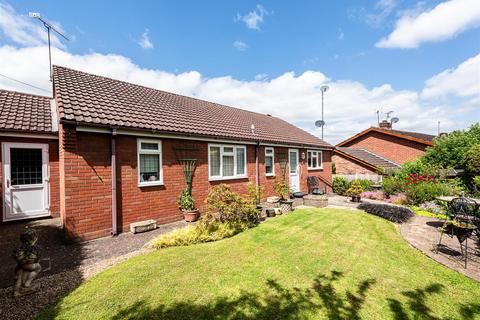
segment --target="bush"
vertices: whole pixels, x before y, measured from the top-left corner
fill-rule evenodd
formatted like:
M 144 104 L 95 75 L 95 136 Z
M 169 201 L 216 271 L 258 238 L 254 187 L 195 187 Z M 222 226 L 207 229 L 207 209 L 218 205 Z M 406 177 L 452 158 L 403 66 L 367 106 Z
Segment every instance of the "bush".
M 182 193 L 178 201 L 179 209 L 183 211 L 190 211 L 195 209 L 195 203 L 194 199 L 188 189 L 185 189 Z
M 399 178 L 400 177 L 390 176 L 386 176 L 388 177 L 383 177 L 382 182 L 382 190 L 385 194 L 388 197 L 395 194 L 400 193 L 404 191 L 404 181 Z
M 276 179 L 275 178 L 274 185 L 274 190 L 282 200 L 286 200 L 289 198 L 290 194 L 290 189 L 288 185 L 288 184 L 285 183 L 285 181 L 281 181 L 281 182 Z
M 409 202 L 413 204 L 420 204 L 426 202 L 435 200 L 436 197 L 444 195 L 450 195 L 452 192 L 452 188 L 446 183 L 438 182 L 434 180 L 428 181 L 415 181 L 406 183 L 406 194 Z
M 385 198 L 384 193 L 380 191 L 376 192 L 366 191 L 367 192 L 362 192 L 361 197 L 362 198 L 366 199 L 379 200 L 384 200 Z
M 364 192 L 365 191 L 369 191 L 373 190 L 372 184 L 373 185 L 372 181 L 365 179 L 357 179 L 356 182 L 357 180 L 360 184 Z
M 478 143 L 469 148 L 465 155 L 466 161 L 465 170 L 466 168 L 467 174 L 468 174 L 472 176 L 479 176 L 480 174 L 480 140 Z
M 372 203 L 364 202 L 359 205 L 358 209 L 366 211 L 368 213 L 378 216 L 395 223 L 402 223 L 407 222 L 410 218 L 414 216 L 414 214 L 411 209 L 406 207 L 393 205 Z
M 359 181 L 360 180 L 353 180 L 351 184 L 349 189 L 346 192 L 348 196 L 355 196 L 359 195 L 364 191 Z
M 248 199 L 251 204 L 256 205 L 260 203 L 264 192 L 264 187 L 262 186 L 257 187 L 255 183 L 251 182 L 249 182 L 247 188 L 247 193 Z
M 332 188 L 333 192 L 341 195 L 345 195 L 350 186 L 350 183 L 346 178 L 342 177 L 334 177 L 332 184 Z
M 422 204 L 420 207 L 414 206 L 410 207 L 416 215 L 440 219 L 447 219 L 447 215 L 443 212 L 446 212 L 441 207 L 437 205 L 432 202 L 430 202 L 426 204 Z M 432 204 L 434 204 L 435 208 L 434 208 Z
M 205 201 L 206 205 L 206 212 L 195 226 L 191 226 L 173 231 L 155 238 L 150 245 L 156 249 L 174 246 L 184 246 L 198 243 L 215 241 L 232 236 L 254 226 L 259 223 L 259 216 L 254 206 L 237 194 L 231 191 L 230 187 L 224 183 L 211 189 Z

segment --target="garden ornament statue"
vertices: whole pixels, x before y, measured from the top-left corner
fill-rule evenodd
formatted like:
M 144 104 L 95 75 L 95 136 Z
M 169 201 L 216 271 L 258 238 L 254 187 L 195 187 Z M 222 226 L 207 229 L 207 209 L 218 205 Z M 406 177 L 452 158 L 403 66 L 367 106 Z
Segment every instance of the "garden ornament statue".
M 38 238 L 38 234 L 34 229 L 26 228 L 20 236 L 21 243 L 21 247 L 14 250 L 13 257 L 17 263 L 15 270 L 15 277 L 14 296 L 17 297 L 35 292 L 38 288 L 31 287 L 31 283 L 37 276 L 41 272 L 40 257 L 39 251 L 36 245 Z

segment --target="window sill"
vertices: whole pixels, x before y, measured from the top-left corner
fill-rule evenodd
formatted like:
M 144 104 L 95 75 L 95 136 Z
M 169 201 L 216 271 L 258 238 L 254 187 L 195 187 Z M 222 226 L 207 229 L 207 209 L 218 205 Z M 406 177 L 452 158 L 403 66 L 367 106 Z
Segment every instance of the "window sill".
M 163 181 L 156 181 L 152 182 L 142 182 L 138 184 L 139 187 L 143 187 L 158 186 L 164 186 Z
M 223 177 L 209 177 L 209 181 L 216 181 L 233 180 L 246 179 L 249 177 L 246 175 L 244 175 L 242 176 Z
M 320 168 L 308 168 L 308 171 L 319 171 L 323 170 L 323 167 L 318 167 Z
M 275 177 L 275 174 L 267 174 L 264 176 L 269 177 Z

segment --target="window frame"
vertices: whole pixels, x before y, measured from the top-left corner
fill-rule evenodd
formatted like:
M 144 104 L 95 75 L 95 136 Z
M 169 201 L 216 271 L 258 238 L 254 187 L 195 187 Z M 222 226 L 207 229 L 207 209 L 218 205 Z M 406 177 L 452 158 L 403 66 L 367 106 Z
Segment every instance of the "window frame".
M 323 168 L 323 151 L 319 150 L 307 150 L 307 166 L 308 170 L 322 170 Z M 308 158 L 309 160 L 309 155 L 312 155 L 312 160 L 314 152 L 316 154 L 317 164 L 318 165 L 314 167 L 308 164 L 309 163 Z M 314 161 L 310 161 L 311 164 Z
M 265 174 L 268 178 L 269 177 L 275 176 L 275 156 L 274 147 L 265 147 Z M 266 159 L 267 157 L 271 157 L 272 159 L 272 172 L 270 173 L 269 174 L 266 170 Z M 271 150 L 272 153 L 271 154 L 267 154 L 267 150 Z
M 247 163 L 247 149 L 246 145 L 219 144 L 214 144 L 216 143 L 210 144 L 209 142 L 208 147 L 208 177 L 209 181 L 230 180 L 237 179 L 241 179 L 248 178 L 247 169 L 248 168 Z M 233 159 L 234 167 L 234 176 L 223 176 L 223 164 L 224 148 L 233 148 L 233 153 L 234 161 Z M 220 174 L 219 176 L 212 176 L 211 173 L 210 157 L 211 155 L 211 147 L 218 147 L 220 150 L 220 166 L 219 170 Z M 237 174 L 238 169 L 237 166 L 237 149 L 244 149 L 244 174 Z M 227 155 L 231 156 L 231 152 L 227 152 L 226 156 Z
M 162 144 L 162 140 L 141 139 L 137 139 L 137 165 L 138 177 L 137 179 L 139 188 L 140 187 L 157 186 L 164 185 L 163 180 L 163 164 L 162 157 L 163 159 Z M 159 181 L 141 181 L 140 154 L 153 154 L 158 155 L 159 159 Z M 145 150 L 141 148 L 141 143 L 154 143 L 158 145 L 158 150 Z

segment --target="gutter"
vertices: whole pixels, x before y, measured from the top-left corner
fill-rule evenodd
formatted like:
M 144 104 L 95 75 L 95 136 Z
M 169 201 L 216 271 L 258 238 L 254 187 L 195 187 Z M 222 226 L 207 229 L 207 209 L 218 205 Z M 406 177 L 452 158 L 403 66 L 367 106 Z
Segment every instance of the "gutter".
M 117 209 L 117 192 L 116 187 L 117 183 L 116 174 L 116 141 L 117 129 L 112 128 L 111 135 L 112 133 L 111 142 L 111 168 L 112 174 L 111 172 L 112 180 L 112 221 L 112 236 L 116 236 L 118 233 Z

